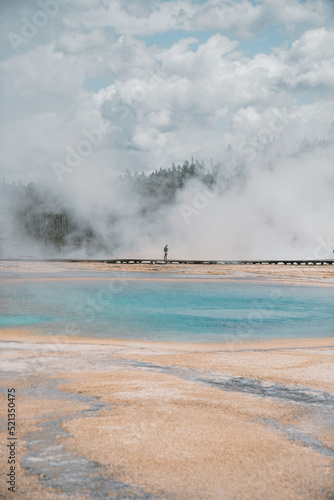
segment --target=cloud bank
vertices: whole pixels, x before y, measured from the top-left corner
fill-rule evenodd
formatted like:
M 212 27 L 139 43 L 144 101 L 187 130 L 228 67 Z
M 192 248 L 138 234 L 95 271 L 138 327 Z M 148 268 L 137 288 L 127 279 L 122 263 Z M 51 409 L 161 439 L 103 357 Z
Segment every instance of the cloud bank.
M 229 1 L 151 0 L 146 2 L 113 0 L 31 0 L 2 6 L 1 31 L 2 35 L 0 91 L 2 118 L 0 170 L 7 182 L 37 183 L 66 201 L 74 213 L 86 218 L 109 243 L 110 252 L 116 251 L 111 243 L 117 233 L 118 252 L 151 255 L 161 252 L 161 246 L 168 242 L 175 257 L 222 258 L 312 258 L 319 238 L 330 239 L 333 232 L 333 119 L 334 54 L 333 3 L 329 1 Z M 183 162 L 193 157 L 208 166 L 220 163 L 223 174 L 217 182 L 216 196 L 203 195 L 203 182 L 192 180 L 179 191 L 172 205 L 161 207 L 160 215 L 143 213 L 143 201 L 137 194 L 117 189 L 117 177 L 127 171 L 148 172 Z M 12 223 L 3 216 L 3 234 Z M 119 216 L 114 226 L 110 226 L 110 213 Z M 227 184 L 228 177 L 239 180 Z

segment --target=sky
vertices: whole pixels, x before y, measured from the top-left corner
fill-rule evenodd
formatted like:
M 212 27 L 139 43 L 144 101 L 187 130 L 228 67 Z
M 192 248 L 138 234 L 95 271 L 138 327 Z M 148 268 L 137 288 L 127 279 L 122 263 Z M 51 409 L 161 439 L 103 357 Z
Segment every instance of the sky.
M 319 212 L 307 238 L 326 238 L 332 229 L 334 106 L 334 2 L 329 0 L 104 0 L 15 0 L 0 3 L 0 84 L 1 130 L 0 173 L 9 182 L 36 182 L 70 192 L 79 205 L 93 197 L 92 190 L 104 199 L 108 197 L 105 186 L 126 170 L 147 172 L 195 158 L 206 164 L 225 161 L 245 164 L 250 174 L 252 190 L 225 208 L 235 213 L 241 205 L 244 210 L 261 195 L 264 203 L 276 198 L 287 219 L 290 205 L 298 204 L 309 219 L 314 216 L 314 206 Z M 179 202 L 184 204 L 192 195 L 186 192 Z M 215 199 L 208 212 L 215 206 Z

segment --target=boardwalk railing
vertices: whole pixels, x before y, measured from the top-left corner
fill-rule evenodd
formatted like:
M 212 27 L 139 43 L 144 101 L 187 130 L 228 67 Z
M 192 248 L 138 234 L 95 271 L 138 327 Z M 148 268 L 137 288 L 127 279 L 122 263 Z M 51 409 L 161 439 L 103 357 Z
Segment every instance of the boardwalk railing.
M 196 260 L 186 259 L 188 260 L 171 259 L 166 262 L 162 259 L 137 259 L 139 258 L 98 259 L 35 259 L 29 256 L 21 256 L 17 258 L 0 259 L 0 262 L 13 261 L 20 261 L 29 260 L 29 262 L 42 262 L 75 263 L 85 262 L 90 263 L 122 264 L 180 264 L 203 265 L 201 264 L 210 265 L 241 265 L 334 265 L 334 259 L 329 259 L 291 260 Z

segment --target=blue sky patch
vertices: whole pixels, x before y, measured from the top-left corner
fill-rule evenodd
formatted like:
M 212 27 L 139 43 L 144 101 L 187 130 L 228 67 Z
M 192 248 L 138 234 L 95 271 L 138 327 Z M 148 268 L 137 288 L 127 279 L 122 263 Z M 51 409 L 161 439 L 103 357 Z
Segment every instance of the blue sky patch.
M 92 90 L 96 93 L 103 88 L 111 84 L 100 78 L 87 78 L 84 83 L 84 87 L 90 90 Z

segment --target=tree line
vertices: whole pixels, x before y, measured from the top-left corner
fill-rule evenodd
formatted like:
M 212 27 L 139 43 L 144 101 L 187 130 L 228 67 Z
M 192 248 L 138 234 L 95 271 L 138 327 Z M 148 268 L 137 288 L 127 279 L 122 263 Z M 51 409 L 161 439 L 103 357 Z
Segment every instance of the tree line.
M 26 185 L 20 183 L 7 183 L 3 181 L 0 191 L 0 200 L 7 200 L 6 208 L 2 207 L 2 211 L 6 210 L 16 230 L 23 236 L 42 243 L 46 246 L 59 250 L 66 247 L 75 249 L 84 248 L 89 253 L 93 254 L 99 251 L 111 250 L 106 245 L 103 239 L 90 220 L 78 215 L 68 201 L 58 193 L 56 194 L 44 187 L 32 182 Z M 132 193 L 139 199 L 138 210 L 141 217 L 149 216 L 160 208 L 174 203 L 178 192 L 184 189 L 191 179 L 196 179 L 210 189 L 215 186 L 224 169 L 220 164 L 208 167 L 193 158 L 191 162 L 186 161 L 181 165 L 172 164 L 171 168 L 161 168 L 150 173 L 127 172 L 116 179 L 116 187 L 119 192 Z M 9 218 L 3 217 L 1 223 L 0 231 L 2 235 L 6 235 L 6 227 Z M 112 226 L 121 215 L 114 214 L 111 208 L 109 220 Z

